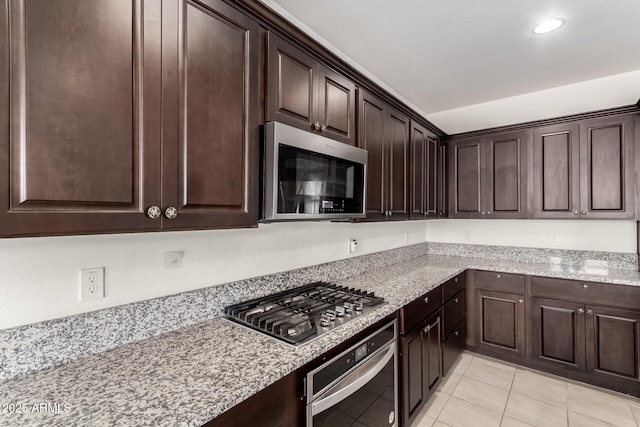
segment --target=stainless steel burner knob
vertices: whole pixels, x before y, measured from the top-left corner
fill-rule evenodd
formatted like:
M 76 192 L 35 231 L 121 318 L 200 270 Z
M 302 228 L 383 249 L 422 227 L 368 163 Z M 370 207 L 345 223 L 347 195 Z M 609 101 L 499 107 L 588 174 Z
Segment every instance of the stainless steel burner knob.
M 355 304 L 355 308 L 356 312 L 362 312 L 363 308 L 363 303 L 361 302 L 356 302 Z
M 335 309 L 337 317 L 344 317 L 345 313 L 345 308 L 342 306 L 336 306 Z
M 326 315 L 332 322 L 336 317 L 336 312 L 334 310 L 330 309 L 326 311 Z
M 321 316 L 320 325 L 323 327 L 329 327 L 331 321 L 328 316 L 324 315 Z
M 298 332 L 296 328 L 290 328 L 287 330 L 287 334 L 290 336 L 294 336 L 297 335 Z
M 345 312 L 348 314 L 352 312 L 354 308 L 354 305 L 352 303 L 346 302 L 345 301 L 344 306 Z

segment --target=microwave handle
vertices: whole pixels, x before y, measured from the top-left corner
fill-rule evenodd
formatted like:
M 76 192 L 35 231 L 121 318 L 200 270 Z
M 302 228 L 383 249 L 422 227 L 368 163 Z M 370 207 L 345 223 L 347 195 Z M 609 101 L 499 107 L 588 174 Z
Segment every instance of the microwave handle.
M 335 405 L 356 392 L 383 370 L 387 364 L 395 355 L 395 341 L 389 345 L 387 351 L 381 351 L 346 377 L 324 393 L 322 397 L 311 404 L 311 409 L 312 417 Z

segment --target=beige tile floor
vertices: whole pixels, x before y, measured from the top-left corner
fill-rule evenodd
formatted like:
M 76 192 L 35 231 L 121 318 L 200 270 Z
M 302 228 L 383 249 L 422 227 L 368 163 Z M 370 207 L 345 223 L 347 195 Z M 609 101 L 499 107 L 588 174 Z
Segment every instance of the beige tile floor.
M 475 354 L 464 352 L 436 392 L 427 403 L 411 427 L 528 427 L 532 426 L 597 427 L 640 427 L 640 400 L 595 387 L 581 384 Z

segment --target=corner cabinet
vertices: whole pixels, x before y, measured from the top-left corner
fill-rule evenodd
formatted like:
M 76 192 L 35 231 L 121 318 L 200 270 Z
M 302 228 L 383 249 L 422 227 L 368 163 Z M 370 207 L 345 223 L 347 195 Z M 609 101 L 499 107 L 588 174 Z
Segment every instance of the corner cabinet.
M 166 0 L 161 3 L 148 0 L 49 1 L 45 2 L 6 0 L 0 10 L 0 32 L 9 35 L 0 42 L 0 80 L 7 83 L 0 87 L 0 170 L 5 171 L 0 188 L 0 236 L 75 234 L 250 226 L 258 223 L 258 115 L 259 25 L 219 0 L 188 1 Z
M 439 141 L 437 136 L 418 123 L 411 121 L 411 208 L 410 215 L 411 219 L 421 219 L 438 217 L 439 195 L 438 191 L 439 155 Z
M 634 119 L 632 115 L 618 115 L 575 122 L 535 129 L 533 143 L 533 218 L 582 218 L 625 219 L 634 217 L 634 167 L 633 163 L 634 141 Z
M 528 162 L 528 148 L 530 144 L 530 131 L 516 131 L 466 139 L 455 140 L 449 143 L 448 161 L 449 203 L 449 215 L 454 218 L 527 218 L 529 211 Z
M 366 201 L 367 220 L 403 220 L 409 218 L 409 197 L 410 121 L 408 117 L 392 108 L 374 96 L 360 89 L 358 98 L 359 108 L 359 126 L 358 147 L 368 150 L 368 161 Z
M 267 72 L 267 120 L 285 123 L 309 131 L 316 132 L 338 141 L 352 145 L 356 144 L 356 110 L 355 106 L 356 98 L 355 84 L 351 81 L 327 67 L 301 50 L 272 33 L 268 33 L 267 38 L 268 63 Z

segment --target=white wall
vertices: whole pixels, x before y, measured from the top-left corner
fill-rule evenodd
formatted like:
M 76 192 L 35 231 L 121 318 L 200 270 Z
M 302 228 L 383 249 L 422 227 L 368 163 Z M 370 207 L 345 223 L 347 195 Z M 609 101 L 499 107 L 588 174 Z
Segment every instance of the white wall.
M 426 115 L 427 119 L 448 133 L 453 134 L 531 121 L 635 104 L 640 97 L 640 70 L 630 72 L 526 94 Z
M 632 253 L 636 252 L 636 221 L 576 220 L 470 220 L 456 219 L 454 220 L 437 220 L 428 222 L 426 229 L 427 241 L 453 243 L 561 249 L 567 249 Z M 558 235 L 558 245 L 550 245 L 550 234 Z M 465 231 L 469 236 L 465 240 Z
M 407 221 L 391 223 L 366 223 L 356 224 L 323 222 L 262 224 L 256 229 L 59 237 L 8 239 L 0 239 L 0 329 L 8 328 L 81 313 L 253 277 L 424 242 L 425 238 L 425 221 Z M 79 269 L 105 266 L 106 298 L 94 301 L 79 302 Z M 184 250 L 183 267 L 176 269 L 164 269 L 164 251 Z M 348 253 L 348 238 L 358 238 L 358 251 L 354 256 Z M 405 232 L 409 232 L 409 243 L 405 243 Z

